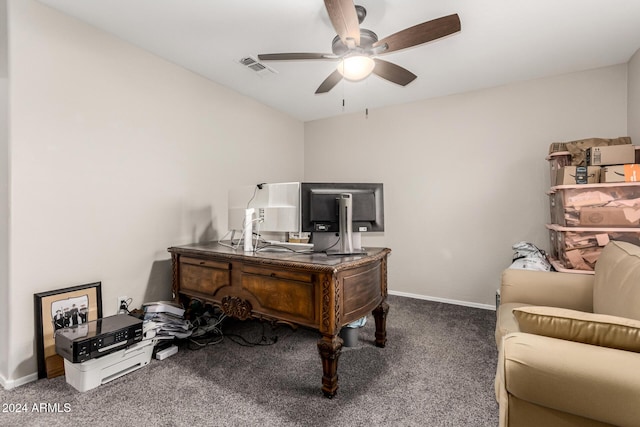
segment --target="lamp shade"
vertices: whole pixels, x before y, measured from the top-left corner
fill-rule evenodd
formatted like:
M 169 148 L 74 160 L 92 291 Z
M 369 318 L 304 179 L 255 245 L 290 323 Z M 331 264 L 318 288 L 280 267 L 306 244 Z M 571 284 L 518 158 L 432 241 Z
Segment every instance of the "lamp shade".
M 348 80 L 355 81 L 361 80 L 369 76 L 375 67 L 375 63 L 373 59 L 367 56 L 357 55 L 344 58 L 338 65 L 337 68 L 344 78 Z

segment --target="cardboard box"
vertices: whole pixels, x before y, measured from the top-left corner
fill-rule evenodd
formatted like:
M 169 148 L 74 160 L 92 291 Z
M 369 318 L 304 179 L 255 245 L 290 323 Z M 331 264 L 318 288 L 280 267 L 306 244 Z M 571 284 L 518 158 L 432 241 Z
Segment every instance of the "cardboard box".
M 626 164 L 622 165 L 613 165 L 602 167 L 601 174 L 601 182 L 607 183 L 618 182 L 636 182 L 640 181 L 640 164 Z
M 568 166 L 572 164 L 571 154 L 567 151 L 549 154 L 546 159 L 549 163 L 550 169 L 550 182 L 551 186 L 555 185 L 559 169 L 565 166 Z
M 579 211 L 580 219 L 580 225 L 588 227 L 600 227 L 604 226 L 609 227 L 637 227 L 640 222 L 640 216 L 637 209 L 629 208 L 601 207 L 584 207 Z
M 586 164 L 593 166 L 601 166 L 610 165 L 629 164 L 635 162 L 635 146 L 630 144 L 625 144 L 621 145 L 616 145 L 591 147 L 586 150 Z
M 558 169 L 555 184 L 556 185 L 594 184 L 600 182 L 600 166 L 563 166 Z

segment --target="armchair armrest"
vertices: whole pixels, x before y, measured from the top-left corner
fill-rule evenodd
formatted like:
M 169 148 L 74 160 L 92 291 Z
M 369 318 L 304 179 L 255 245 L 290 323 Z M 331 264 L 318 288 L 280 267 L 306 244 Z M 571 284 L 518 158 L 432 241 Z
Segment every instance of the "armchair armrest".
M 505 269 L 502 274 L 500 292 L 500 303 L 520 303 L 532 305 L 559 307 L 588 312 L 593 312 L 593 287 L 594 275 L 515 269 Z
M 640 418 L 640 406 L 637 401 L 640 394 L 640 353 L 626 351 L 525 333 L 512 333 L 505 337 L 500 367 L 505 388 L 507 393 L 521 400 L 540 406 L 619 426 L 635 426 Z

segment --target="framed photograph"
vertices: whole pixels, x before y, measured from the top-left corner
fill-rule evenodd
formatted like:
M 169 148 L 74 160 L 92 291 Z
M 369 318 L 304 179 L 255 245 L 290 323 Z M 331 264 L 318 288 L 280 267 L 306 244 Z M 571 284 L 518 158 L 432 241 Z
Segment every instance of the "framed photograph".
M 64 374 L 64 359 L 56 353 L 55 344 L 55 334 L 58 329 L 79 325 L 102 318 L 101 282 L 97 282 L 51 291 L 34 294 L 34 304 L 38 367 L 38 378 L 53 378 Z

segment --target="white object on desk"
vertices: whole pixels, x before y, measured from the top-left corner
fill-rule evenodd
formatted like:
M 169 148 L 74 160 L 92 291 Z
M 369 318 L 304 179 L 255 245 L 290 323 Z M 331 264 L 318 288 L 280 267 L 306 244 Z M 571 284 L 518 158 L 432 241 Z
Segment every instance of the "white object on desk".
M 244 233 L 244 252 L 253 252 L 253 246 L 252 242 L 253 236 L 253 226 L 252 228 L 254 208 L 249 208 L 245 210 Z

